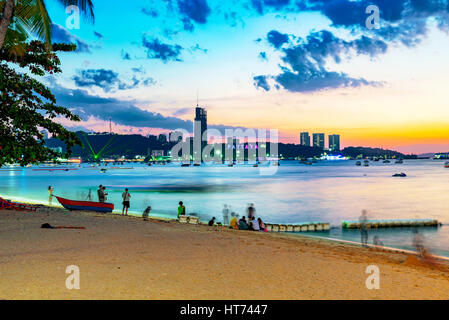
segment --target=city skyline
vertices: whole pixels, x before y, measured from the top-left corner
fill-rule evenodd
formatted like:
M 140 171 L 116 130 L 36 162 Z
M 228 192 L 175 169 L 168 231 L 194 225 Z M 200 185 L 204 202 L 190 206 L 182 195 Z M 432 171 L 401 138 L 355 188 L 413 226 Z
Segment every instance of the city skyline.
M 360 20 L 337 20 L 337 14 L 359 10 L 351 1 L 340 1 L 333 14 L 322 0 L 312 6 L 305 1 L 237 2 L 232 6 L 215 1 L 198 0 L 195 6 L 184 6 L 185 1 L 173 1 L 171 7 L 164 2 L 98 3 L 95 25 L 81 20 L 80 29 L 67 29 L 67 15 L 60 4 L 48 5 L 54 24 L 54 40 L 78 43 L 78 52 L 61 54 L 64 74 L 47 79 L 60 104 L 69 106 L 83 115 L 83 122 L 77 125 L 62 121 L 66 126 L 107 132 L 111 116 L 114 130 L 121 133 L 158 133 L 178 128 L 192 128 L 193 107 L 197 99 L 210 110 L 209 126 L 278 129 L 281 142 L 297 143 L 298 128 L 311 132 L 338 132 L 345 137 L 341 147 L 350 146 L 381 147 L 408 153 L 440 152 L 449 149 L 448 111 L 445 104 L 449 97 L 444 87 L 449 68 L 446 58 L 449 48 L 444 21 L 443 11 L 435 7 L 421 8 L 423 14 L 418 17 L 412 15 L 416 7 L 407 8 L 406 1 L 398 0 L 398 5 L 377 1 L 381 11 L 381 29 L 368 31 L 365 26 L 365 13 L 356 15 Z M 297 70 L 321 76 L 306 81 Z M 309 43 L 318 42 L 323 49 L 320 54 L 314 52 Z M 134 22 L 110 25 L 111 19 Z M 300 64 L 295 65 L 288 54 L 295 54 Z M 301 10 L 297 3 L 304 4 Z

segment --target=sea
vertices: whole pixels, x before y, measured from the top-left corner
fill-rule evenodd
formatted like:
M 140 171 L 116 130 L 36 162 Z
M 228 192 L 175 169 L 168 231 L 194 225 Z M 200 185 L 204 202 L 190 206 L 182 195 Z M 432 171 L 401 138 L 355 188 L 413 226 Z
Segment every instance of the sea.
M 48 204 L 48 186 L 54 187 L 54 194 L 68 199 L 97 201 L 97 189 L 100 184 L 106 186 L 107 202 L 113 203 L 117 212 L 122 210 L 122 193 L 127 187 L 131 195 L 130 213 L 140 216 L 147 206 L 152 206 L 151 215 L 168 218 L 176 218 L 178 201 L 183 201 L 188 214 L 196 214 L 204 222 L 215 216 L 221 222 L 224 205 L 240 216 L 245 215 L 249 204 L 254 204 L 257 216 L 267 223 L 291 224 L 309 222 L 328 222 L 333 227 L 328 231 L 307 233 L 306 235 L 360 242 L 360 231 L 341 229 L 342 220 L 357 220 L 363 210 L 367 210 L 369 219 L 418 219 L 427 218 L 436 219 L 442 223 L 442 227 L 424 227 L 418 228 L 429 251 L 435 254 L 449 257 L 449 171 L 441 160 L 426 159 L 422 160 L 404 160 L 402 164 L 370 161 L 369 166 L 357 166 L 354 160 L 334 161 L 319 161 L 310 165 L 291 160 L 280 161 L 279 167 L 267 162 L 255 167 L 251 164 L 237 164 L 231 167 L 225 164 L 206 163 L 199 166 L 181 167 L 180 163 L 156 164 L 149 166 L 145 164 L 102 165 L 80 164 L 49 166 L 39 165 L 26 168 L 16 167 L 0 167 L 0 196 L 9 199 Z M 412 228 L 407 228 L 369 229 L 369 243 L 376 236 L 387 246 L 408 250 L 412 249 Z M 405 172 L 407 177 L 393 177 L 392 174 Z M 66 168 L 73 170 L 47 170 Z M 52 204 L 58 204 L 55 198 Z

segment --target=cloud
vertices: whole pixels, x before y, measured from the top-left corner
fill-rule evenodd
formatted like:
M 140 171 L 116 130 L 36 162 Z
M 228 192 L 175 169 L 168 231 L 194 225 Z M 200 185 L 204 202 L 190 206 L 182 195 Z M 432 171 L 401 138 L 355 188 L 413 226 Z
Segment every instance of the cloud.
M 58 104 L 66 106 L 81 117 L 82 121 L 88 121 L 91 117 L 108 122 L 110 118 L 116 124 L 137 128 L 159 128 L 172 130 L 181 129 L 193 132 L 193 121 L 180 119 L 174 116 L 165 116 L 159 113 L 150 111 L 151 106 L 147 106 L 145 110 L 136 106 L 133 101 L 128 101 L 115 98 L 106 98 L 90 94 L 87 90 L 79 89 L 71 89 L 60 86 L 53 78 L 47 78 L 50 84 Z M 224 134 L 224 129 L 244 129 L 246 128 L 229 126 L 218 124 L 219 125 L 209 124 L 208 128 L 221 130 Z M 193 108 L 182 108 L 174 112 L 179 114 L 183 113 L 194 112 Z M 83 122 L 79 124 L 75 124 L 83 127 Z
M 121 54 L 122 59 L 125 60 L 131 60 L 131 57 L 129 53 L 122 49 Z
M 71 34 L 68 30 L 61 26 L 55 23 L 52 23 L 51 31 L 52 33 L 52 41 L 58 43 L 75 43 L 77 47 L 75 52 L 85 52 L 90 53 L 90 46 L 84 41 L 78 37 L 74 35 Z
M 268 42 L 276 48 L 278 49 L 284 44 L 289 42 L 289 38 L 287 34 L 283 34 L 275 30 L 272 30 L 267 34 L 267 38 Z
M 89 87 L 96 86 L 101 88 L 106 91 L 110 91 L 115 85 L 120 83 L 120 80 L 118 78 L 118 73 L 111 70 L 101 69 L 88 69 L 86 70 L 77 70 L 77 75 L 73 76 L 72 78 L 77 86 L 82 87 Z
M 147 39 L 144 35 L 142 41 L 144 47 L 147 49 L 147 57 L 150 59 L 159 59 L 166 63 L 169 61 L 183 61 L 180 57 L 183 47 L 179 45 L 171 45 L 163 43 L 157 38 Z
M 296 92 L 310 92 L 343 87 L 358 87 L 364 85 L 370 85 L 377 86 L 381 83 L 366 80 L 362 78 L 354 78 L 342 72 L 331 71 L 327 69 L 327 65 L 329 58 L 338 64 L 345 57 L 352 53 L 374 56 L 383 53 L 387 52 L 387 45 L 384 41 L 365 36 L 349 41 L 339 38 L 329 31 L 325 30 L 320 31 L 310 33 L 305 39 L 301 38 L 297 38 L 295 42 L 284 48 L 280 48 L 279 42 L 276 47 L 284 54 L 281 58 L 284 64 L 281 67 L 281 73 L 275 76 L 265 75 L 258 75 L 253 78 L 255 87 L 269 91 L 271 87 L 268 80 L 274 81 L 276 87 L 281 87 L 289 91 Z M 270 31 L 269 34 L 279 34 L 275 31 Z
M 265 91 L 269 91 L 270 90 L 270 86 L 267 81 L 267 79 L 270 77 L 266 76 L 261 75 L 257 76 L 256 76 L 252 79 L 254 80 L 254 84 L 257 88 L 261 88 L 265 90 Z
M 211 12 L 211 9 L 208 4 L 206 0 L 178 0 L 177 2 L 180 14 L 183 18 L 184 25 L 186 26 L 186 22 L 188 23 L 190 22 L 189 28 L 192 28 L 191 20 L 198 24 L 205 24 L 207 21 L 207 19 Z
M 100 39 L 104 38 L 103 37 L 103 35 L 95 31 L 94 30 L 94 35 Z
M 141 85 L 148 86 L 155 85 L 156 81 L 151 77 L 143 77 L 144 71 L 137 75 L 135 73 L 132 77 L 130 82 L 125 82 L 120 79 L 119 74 L 111 70 L 105 69 L 88 69 L 86 70 L 77 70 L 77 74 L 74 76 L 72 78 L 77 86 L 82 87 L 88 87 L 88 88 L 96 86 L 102 89 L 106 92 L 118 90 L 126 90 L 135 88 Z M 131 70 L 136 73 L 134 69 Z
M 170 129 L 181 129 L 192 130 L 192 121 L 188 121 L 173 117 L 166 117 L 158 113 L 149 111 L 136 107 L 132 102 L 111 98 L 105 98 L 89 94 L 86 90 L 78 89 L 74 90 L 54 85 L 52 89 L 59 104 L 69 107 L 85 121 L 91 116 L 103 120 L 108 121 L 110 116 L 113 122 L 122 125 L 136 127 L 148 127 Z
M 290 4 L 290 0 L 251 0 L 251 3 L 253 7 L 259 14 L 263 14 L 269 9 L 275 9 L 277 10 L 282 9 L 286 7 Z
M 259 58 L 263 61 L 268 61 L 267 55 L 266 52 L 260 52 L 259 54 Z

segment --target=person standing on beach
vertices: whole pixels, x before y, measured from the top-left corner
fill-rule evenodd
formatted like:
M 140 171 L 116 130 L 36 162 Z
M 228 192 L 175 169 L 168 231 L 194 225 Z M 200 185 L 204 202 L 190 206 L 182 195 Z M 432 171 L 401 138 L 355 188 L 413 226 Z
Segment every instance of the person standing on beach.
M 128 215 L 128 210 L 130 206 L 130 200 L 131 196 L 126 187 L 125 192 L 122 193 L 123 204 L 122 215 L 124 214 L 127 215 Z M 126 210 L 126 214 L 125 213 L 125 208 Z
M 367 216 L 367 212 L 366 210 L 362 210 L 362 214 L 359 218 L 360 227 L 361 233 L 361 240 L 362 246 L 366 247 L 368 242 L 368 230 L 367 223 L 368 219 Z
M 99 185 L 99 189 L 97 190 L 98 200 L 98 201 L 102 203 L 104 202 L 104 198 L 103 187 L 102 185 Z
M 48 187 L 49 199 L 49 205 L 53 204 L 52 203 L 53 193 L 54 190 L 52 186 L 50 186 Z
M 252 203 L 248 206 L 247 211 L 247 213 L 249 221 L 251 221 L 251 218 L 255 216 L 256 209 L 255 208 L 253 203 Z
M 223 214 L 223 224 L 225 225 L 229 225 L 229 210 L 227 205 L 225 204 L 224 203 Z
M 108 193 L 105 192 L 106 187 L 104 185 L 102 188 L 103 198 L 103 202 L 106 202 Z
M 181 215 L 185 215 L 186 211 L 186 210 L 185 206 L 184 206 L 182 201 L 179 202 L 178 211 L 178 219 L 179 219 Z

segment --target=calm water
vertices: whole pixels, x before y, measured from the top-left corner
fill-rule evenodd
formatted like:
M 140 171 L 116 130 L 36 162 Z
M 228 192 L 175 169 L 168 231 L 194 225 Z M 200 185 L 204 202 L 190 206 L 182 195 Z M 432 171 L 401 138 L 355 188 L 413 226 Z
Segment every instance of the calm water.
M 47 187 L 52 184 L 56 195 L 73 199 L 86 200 L 90 188 L 96 202 L 96 191 L 99 184 L 107 185 L 108 200 L 121 210 L 121 197 L 124 187 L 129 187 L 131 194 L 131 212 L 139 214 L 150 204 L 153 209 L 152 215 L 176 217 L 178 201 L 183 200 L 188 213 L 196 213 L 206 222 L 212 215 L 221 220 L 221 210 L 226 202 L 237 214 L 244 215 L 247 203 L 254 203 L 258 214 L 268 223 L 293 223 L 317 221 L 330 222 L 334 227 L 330 232 L 319 235 L 358 241 L 361 235 L 356 231 L 345 231 L 339 228 L 342 220 L 358 218 L 362 209 L 367 209 L 371 218 L 435 218 L 445 224 L 449 224 L 449 169 L 445 169 L 442 161 L 428 160 L 405 160 L 403 164 L 371 162 L 369 167 L 356 167 L 354 161 L 343 161 L 337 162 L 325 161 L 309 166 L 300 164 L 296 161 L 283 161 L 275 174 L 268 176 L 260 175 L 260 168 L 254 168 L 250 165 L 238 165 L 230 168 L 224 165 L 193 167 L 181 167 L 175 164 L 146 166 L 134 164 L 133 169 L 112 169 L 110 164 L 106 173 L 100 173 L 100 168 L 86 165 L 73 171 L 35 171 L 31 168 L 9 171 L 5 168 L 0 168 L 0 195 L 16 199 L 27 199 L 46 203 L 48 198 Z M 449 226 L 438 228 L 426 228 L 420 229 L 433 252 L 449 256 Z M 384 244 L 404 248 L 410 248 L 412 230 L 405 228 L 370 232 L 370 243 L 374 235 L 378 235 Z M 405 171 L 407 178 L 394 178 L 390 175 Z

